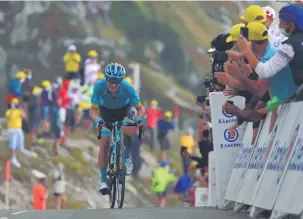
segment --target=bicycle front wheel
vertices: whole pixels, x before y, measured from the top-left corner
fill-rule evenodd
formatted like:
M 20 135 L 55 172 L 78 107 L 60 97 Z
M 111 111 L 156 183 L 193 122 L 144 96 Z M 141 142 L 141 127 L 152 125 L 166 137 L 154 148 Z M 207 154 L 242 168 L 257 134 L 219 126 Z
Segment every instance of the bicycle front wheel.
M 114 164 L 113 153 L 113 148 L 111 147 L 109 152 L 108 167 L 108 177 L 109 175 L 108 182 L 110 194 L 109 195 L 109 200 L 110 208 L 114 208 L 115 204 L 116 196 L 116 178 L 113 171 Z
M 121 140 L 117 146 L 116 151 L 118 152 L 116 153 L 117 159 L 117 164 L 118 174 L 116 177 L 116 185 L 117 203 L 119 208 L 123 208 L 125 189 L 125 178 L 126 172 L 125 163 L 124 148 L 123 139 L 123 135 L 121 132 Z

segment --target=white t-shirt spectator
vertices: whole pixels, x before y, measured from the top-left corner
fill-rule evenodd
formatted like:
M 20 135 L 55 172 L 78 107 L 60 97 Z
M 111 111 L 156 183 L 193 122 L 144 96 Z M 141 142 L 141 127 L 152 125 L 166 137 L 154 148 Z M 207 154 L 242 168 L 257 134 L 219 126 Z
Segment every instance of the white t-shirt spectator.
M 269 35 L 269 42 L 277 48 L 280 46 L 281 42 L 285 41 L 288 38 L 282 34 L 279 29 L 276 25 L 272 25 L 274 26 L 269 27 L 268 31 Z

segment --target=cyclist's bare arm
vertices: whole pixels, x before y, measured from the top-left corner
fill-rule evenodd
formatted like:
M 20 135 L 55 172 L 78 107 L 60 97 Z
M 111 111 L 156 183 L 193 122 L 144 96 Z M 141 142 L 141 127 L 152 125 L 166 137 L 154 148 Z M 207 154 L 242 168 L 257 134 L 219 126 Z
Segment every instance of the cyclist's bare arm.
M 90 109 L 90 115 L 93 120 L 97 120 L 100 116 L 99 117 L 98 106 L 95 106 L 93 103 Z
M 141 117 L 141 118 L 145 116 L 145 109 L 141 103 L 140 103 L 135 106 L 135 107 L 137 111 L 137 117 Z

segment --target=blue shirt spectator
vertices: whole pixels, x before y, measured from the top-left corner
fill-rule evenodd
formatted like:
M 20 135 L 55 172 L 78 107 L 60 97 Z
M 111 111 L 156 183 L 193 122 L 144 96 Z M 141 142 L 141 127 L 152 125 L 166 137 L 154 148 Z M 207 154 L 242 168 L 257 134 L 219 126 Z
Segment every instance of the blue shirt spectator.
M 157 124 L 158 132 L 158 137 L 161 138 L 166 137 L 170 130 L 174 130 L 175 127 L 173 122 L 171 120 L 170 112 L 166 112 L 164 116 L 164 118 L 159 119 Z

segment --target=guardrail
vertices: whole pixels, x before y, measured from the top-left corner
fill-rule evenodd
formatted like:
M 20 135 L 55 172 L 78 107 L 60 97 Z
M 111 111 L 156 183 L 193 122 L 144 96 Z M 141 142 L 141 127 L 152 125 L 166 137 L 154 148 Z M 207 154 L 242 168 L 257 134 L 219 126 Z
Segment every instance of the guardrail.
M 245 206 L 249 207 L 250 211 L 250 217 L 254 218 L 259 215 L 262 211 L 267 210 L 271 211 L 271 219 L 280 219 L 290 215 L 301 215 L 303 210 L 303 189 L 301 188 L 303 184 L 303 118 L 300 113 L 303 112 L 303 102 L 287 103 L 281 106 L 278 111 L 278 117 L 273 129 L 269 132 L 271 113 L 262 121 L 256 138 L 254 144 L 251 143 L 253 132 L 252 123 L 245 123 L 233 131 L 228 130 L 235 118 L 222 111 L 222 106 L 227 98 L 221 93 L 212 93 L 210 96 L 210 103 L 212 111 L 212 117 L 214 137 L 214 151 L 215 159 L 211 153 L 209 157 L 210 162 L 215 162 L 215 172 L 216 178 L 215 182 L 210 176 L 209 185 L 216 184 L 216 192 L 210 185 L 209 190 L 209 198 L 215 192 L 217 201 L 216 206 L 222 209 L 232 208 L 236 211 L 240 211 Z M 234 104 L 241 107 L 242 102 L 241 97 L 233 97 Z

